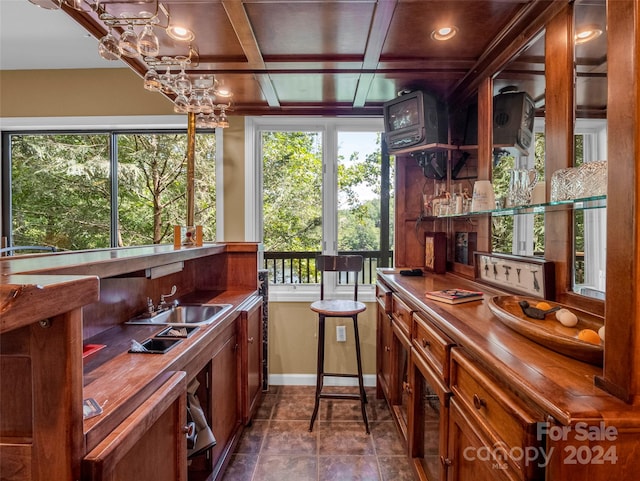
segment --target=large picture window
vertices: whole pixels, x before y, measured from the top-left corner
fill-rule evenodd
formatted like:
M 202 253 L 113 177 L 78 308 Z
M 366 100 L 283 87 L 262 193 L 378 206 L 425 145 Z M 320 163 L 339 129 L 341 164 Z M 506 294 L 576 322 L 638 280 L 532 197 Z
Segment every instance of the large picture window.
M 375 282 L 375 268 L 391 264 L 392 240 L 392 194 L 389 189 L 391 173 L 388 155 L 384 163 L 381 148 L 383 126 L 381 119 L 289 119 L 247 118 L 247 136 L 254 140 L 249 149 L 254 152 L 253 160 L 247 167 L 249 179 L 255 178 L 255 185 L 247 185 L 249 211 L 247 228 L 248 236 L 264 243 L 264 266 L 269 272 L 269 281 L 276 288 L 270 292 L 277 296 L 279 285 L 287 285 L 286 295 L 295 295 L 305 292 L 304 286 L 319 283 L 319 274 L 315 268 L 315 257 L 319 254 L 352 253 L 364 256 L 365 266 L 358 283 L 372 286 Z M 336 289 L 354 279 L 336 278 Z
M 173 225 L 184 225 L 186 213 L 186 165 L 187 131 L 142 131 L 59 132 L 23 132 L 3 133 L 3 235 L 10 246 L 28 245 L 51 246 L 59 250 L 75 250 L 166 243 L 173 242 Z M 216 190 L 215 163 L 216 141 L 214 132 L 196 133 L 195 222 L 203 226 L 204 239 L 216 239 Z

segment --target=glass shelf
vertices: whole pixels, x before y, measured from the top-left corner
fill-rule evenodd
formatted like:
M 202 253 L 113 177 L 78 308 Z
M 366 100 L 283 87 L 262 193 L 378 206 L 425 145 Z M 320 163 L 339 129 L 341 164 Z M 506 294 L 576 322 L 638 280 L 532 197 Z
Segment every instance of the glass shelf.
M 569 208 L 580 210 L 606 208 L 606 195 L 600 195 L 586 198 L 567 200 L 513 207 L 488 210 L 476 211 L 460 214 L 439 215 L 437 218 L 467 217 L 480 215 L 507 216 L 525 214 L 535 214 L 561 210 L 565 210 Z

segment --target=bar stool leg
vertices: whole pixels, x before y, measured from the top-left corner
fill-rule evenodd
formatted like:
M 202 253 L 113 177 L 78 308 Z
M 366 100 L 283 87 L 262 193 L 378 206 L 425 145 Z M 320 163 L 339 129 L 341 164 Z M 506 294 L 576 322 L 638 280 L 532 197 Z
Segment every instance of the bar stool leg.
M 362 367 L 361 362 L 361 356 L 359 334 L 358 326 L 357 315 L 352 316 L 354 326 L 356 354 L 357 362 L 358 378 L 360 394 L 361 408 L 363 418 L 365 425 L 366 433 L 370 435 L 370 433 L 365 403 L 367 403 L 366 393 L 364 388 Z
M 310 423 L 309 432 L 312 432 L 315 420 L 318 412 L 321 392 L 323 387 L 324 369 L 324 355 L 325 333 L 325 316 L 319 313 L 318 347 L 317 366 L 317 377 L 314 408 Z

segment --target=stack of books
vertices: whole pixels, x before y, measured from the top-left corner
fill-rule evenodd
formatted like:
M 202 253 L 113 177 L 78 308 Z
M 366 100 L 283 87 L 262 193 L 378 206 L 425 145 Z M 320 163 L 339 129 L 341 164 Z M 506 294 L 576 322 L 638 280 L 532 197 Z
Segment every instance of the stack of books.
M 450 304 L 456 304 L 474 301 L 483 299 L 483 293 L 479 291 L 474 291 L 463 289 L 444 289 L 446 290 L 430 291 L 426 292 L 425 296 L 430 299 Z

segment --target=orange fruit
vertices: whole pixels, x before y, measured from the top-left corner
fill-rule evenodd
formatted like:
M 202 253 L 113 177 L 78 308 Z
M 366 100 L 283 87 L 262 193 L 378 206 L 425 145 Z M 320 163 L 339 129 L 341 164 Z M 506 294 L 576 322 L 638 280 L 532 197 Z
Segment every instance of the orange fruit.
M 543 301 L 536 303 L 536 308 L 537 308 L 544 311 L 551 309 L 551 305 L 548 303 L 544 301 Z
M 594 344 L 599 345 L 601 341 L 599 336 L 597 332 L 591 329 L 582 329 L 578 334 L 578 339 L 590 343 Z

